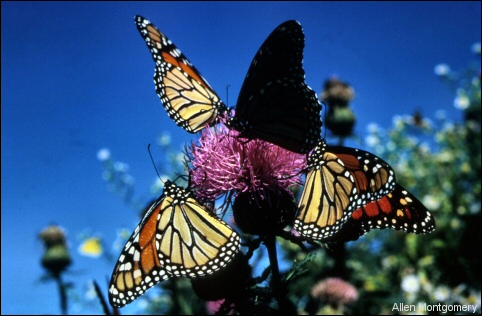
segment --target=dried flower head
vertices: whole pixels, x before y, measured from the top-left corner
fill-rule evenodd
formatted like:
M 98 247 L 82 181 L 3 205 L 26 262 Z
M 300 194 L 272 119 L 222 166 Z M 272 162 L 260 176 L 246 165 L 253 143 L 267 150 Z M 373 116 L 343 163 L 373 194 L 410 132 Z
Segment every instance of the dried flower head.
M 326 81 L 324 85 L 324 89 L 322 93 L 322 100 L 328 104 L 325 122 L 327 130 L 328 128 L 335 136 L 344 137 L 351 136 L 356 120 L 356 116 L 350 106 L 350 101 L 354 99 L 355 95 L 354 89 L 347 83 L 337 78 L 333 78 Z
M 40 232 L 39 236 L 40 238 L 45 244 L 47 248 L 56 245 L 65 245 L 66 243 L 66 235 L 64 230 L 62 227 L 55 225 L 51 225 Z
M 324 89 L 322 93 L 322 100 L 326 102 L 332 106 L 336 105 L 341 106 L 347 106 L 350 101 L 354 99 L 355 95 L 354 89 L 347 83 L 342 81 L 335 77 L 334 78 L 327 80 L 324 85 Z
M 40 238 L 44 241 L 46 247 L 46 251 L 42 257 L 42 265 L 54 276 L 59 276 L 72 262 L 69 251 L 67 245 L 67 240 L 65 232 L 60 226 L 52 225 L 43 230 L 40 234 Z

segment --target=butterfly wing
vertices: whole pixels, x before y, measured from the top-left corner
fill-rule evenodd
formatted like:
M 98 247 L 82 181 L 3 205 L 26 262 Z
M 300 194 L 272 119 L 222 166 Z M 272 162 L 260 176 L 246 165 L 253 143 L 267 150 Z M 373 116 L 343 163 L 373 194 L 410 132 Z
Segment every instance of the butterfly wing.
M 309 170 L 307 174 L 305 184 L 299 204 L 298 209 L 298 214 L 293 227 L 302 235 L 308 238 L 316 240 L 328 237 L 336 233 L 345 222 L 354 210 L 354 201 L 357 192 L 353 175 L 347 169 L 343 162 L 334 154 L 326 150 L 326 145 L 324 142 L 316 147 L 309 157 L 308 162 L 308 166 Z
M 392 191 L 395 186 L 395 175 L 391 167 L 380 158 L 368 152 L 353 148 L 337 146 L 329 146 L 322 140 L 310 155 L 308 161 L 308 171 L 304 188 L 298 208 L 298 214 L 293 227 L 303 236 L 316 240 L 323 240 L 336 234 L 358 208 L 378 199 Z
M 435 230 L 435 221 L 432 215 L 422 203 L 412 194 L 400 185 L 396 184 L 394 190 L 378 200 L 369 203 L 357 209 L 351 216 L 338 233 L 323 241 L 346 241 L 355 240 L 368 232 L 372 229 L 383 229 L 387 228 L 404 231 L 408 233 L 421 234 L 426 234 Z
M 139 31 L 146 42 L 156 64 L 156 69 L 154 80 L 157 92 L 169 116 L 180 126 L 190 133 L 195 133 L 201 130 L 207 126 L 216 123 L 217 116 L 227 111 L 227 107 L 196 68 L 191 63 L 183 53 L 161 32 L 148 20 L 140 16 L 136 16 L 135 21 Z
M 160 263 L 157 244 L 158 240 L 157 231 L 157 223 L 164 205 L 165 199 L 164 193 L 149 209 L 143 219 L 127 242 L 119 258 L 112 275 L 109 288 L 109 298 L 111 306 L 121 307 L 132 302 L 156 284 L 171 277 L 166 269 L 165 265 Z
M 389 164 L 379 157 L 369 152 L 359 149 L 340 146 L 326 146 L 327 152 L 334 154 L 337 158 L 341 160 L 347 171 L 348 170 L 355 180 L 356 194 L 355 206 L 359 207 L 379 199 L 393 190 L 396 184 L 396 179 L 394 171 Z
M 289 150 L 300 153 L 307 153 L 315 146 L 320 134 L 322 124 L 320 118 L 321 105 L 315 93 L 305 82 L 305 74 L 302 63 L 303 59 L 304 35 L 301 25 L 296 21 L 292 20 L 283 23 L 274 30 L 262 45 L 255 56 L 248 71 L 237 101 L 235 116 L 228 121 L 229 126 L 239 131 L 242 137 L 257 138 L 270 142 Z
M 222 220 L 216 217 L 202 204 L 197 201 L 186 189 L 172 185 L 167 189 L 169 199 L 159 220 L 158 231 L 162 235 L 159 241 L 159 257 L 161 261 L 166 263 L 166 267 L 171 275 L 194 277 L 213 273 L 227 264 L 239 250 L 240 238 L 236 232 Z
M 173 183 L 167 182 L 165 186 L 163 195 L 151 206 L 145 216 L 128 241 L 118 261 L 113 273 L 109 289 L 109 298 L 112 306 L 121 307 L 131 302 L 157 283 L 173 276 L 184 276 L 192 278 L 211 273 L 220 269 L 228 263 L 239 250 L 240 238 L 238 234 L 222 220 L 212 215 L 206 207 L 198 202 L 188 190 L 177 186 Z

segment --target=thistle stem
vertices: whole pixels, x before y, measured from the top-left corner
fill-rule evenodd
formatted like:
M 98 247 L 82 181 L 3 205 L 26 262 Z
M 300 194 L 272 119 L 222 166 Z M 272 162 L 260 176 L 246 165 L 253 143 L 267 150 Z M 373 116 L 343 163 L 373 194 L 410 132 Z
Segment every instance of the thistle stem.
M 267 248 L 269 257 L 272 276 L 271 279 L 271 285 L 273 296 L 277 301 L 279 306 L 279 310 L 281 314 L 290 315 L 296 315 L 296 309 L 294 305 L 290 302 L 286 296 L 287 292 L 285 285 L 281 281 L 281 277 L 277 258 L 276 243 L 276 235 L 272 234 L 268 234 L 265 239 L 265 244 Z

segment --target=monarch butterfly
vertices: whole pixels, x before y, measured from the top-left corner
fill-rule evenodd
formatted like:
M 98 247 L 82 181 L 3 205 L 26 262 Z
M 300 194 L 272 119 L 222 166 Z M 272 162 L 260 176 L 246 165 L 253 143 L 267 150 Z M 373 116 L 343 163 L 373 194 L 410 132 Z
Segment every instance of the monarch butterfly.
M 291 20 L 283 23 L 272 32 L 259 49 L 252 62 L 248 71 L 237 101 L 235 115 L 228 120 L 228 125 L 240 132 L 242 137 L 251 138 L 258 138 L 270 142 L 297 153 L 309 153 L 315 146 L 320 135 L 322 124 L 320 118 L 321 105 L 315 93 L 305 82 L 305 73 L 302 63 L 303 59 L 304 35 L 302 27 L 298 21 Z
M 196 200 L 192 192 L 167 180 L 163 193 L 158 200 L 151 205 L 146 214 L 127 242 L 114 269 L 109 288 L 109 299 L 112 306 L 121 307 L 133 301 L 159 282 L 175 276 L 183 276 L 192 278 L 213 273 L 227 264 L 239 252 L 240 236 L 229 226 L 225 222 L 211 214 L 207 208 Z
M 234 116 L 228 119 L 227 126 L 239 131 L 241 137 L 261 139 L 298 153 L 307 153 L 315 146 L 321 132 L 321 122 L 320 117 L 321 105 L 315 93 L 305 82 L 305 73 L 302 65 L 304 42 L 304 33 L 299 22 L 292 20 L 283 23 L 272 32 L 255 55 L 247 74 L 239 95 Z M 137 27 L 148 46 L 156 63 L 156 72 L 154 78 L 157 92 L 171 118 L 188 132 L 195 133 L 210 125 L 215 124 L 219 116 L 227 116 L 228 111 L 226 106 L 200 73 L 176 46 L 148 20 L 140 16 L 136 16 Z
M 195 133 L 216 122 L 218 115 L 227 112 L 227 107 L 196 68 L 191 63 L 183 53 L 161 32 L 148 20 L 140 16 L 136 16 L 135 20 L 138 29 L 151 52 L 156 65 L 156 71 L 154 77 L 154 82 L 156 87 L 156 91 L 161 99 L 168 114 L 176 123 L 190 133 Z
M 415 197 L 396 182 L 395 174 L 390 165 L 378 157 L 368 152 L 358 149 L 339 146 L 329 146 L 322 139 L 308 158 L 308 171 L 304 189 L 298 207 L 299 211 L 293 227 L 302 235 L 311 239 L 326 241 L 342 241 L 355 240 L 373 228 L 390 228 L 418 234 L 432 232 L 435 228 L 435 222 L 428 210 Z
M 336 235 L 331 238 L 328 238 L 324 241 L 349 241 L 357 239 L 374 228 L 379 229 L 389 228 L 397 230 L 402 230 L 409 233 L 422 234 L 426 234 L 432 232 L 435 228 L 435 221 L 431 214 L 421 202 L 407 190 L 400 185 L 396 183 L 394 190 L 376 201 L 372 201 L 366 205 L 359 207 L 351 216 Z

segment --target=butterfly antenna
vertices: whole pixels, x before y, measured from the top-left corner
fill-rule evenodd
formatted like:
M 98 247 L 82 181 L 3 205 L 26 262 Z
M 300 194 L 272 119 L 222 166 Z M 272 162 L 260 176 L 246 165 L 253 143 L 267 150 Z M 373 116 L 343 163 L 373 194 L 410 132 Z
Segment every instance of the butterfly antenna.
M 161 181 L 162 182 L 164 183 L 161 178 L 155 163 L 153 159 L 153 157 L 150 149 L 151 143 L 150 145 L 149 143 L 147 148 L 151 159 L 151 161 L 153 165 L 157 175 L 158 175 L 158 177 Z

